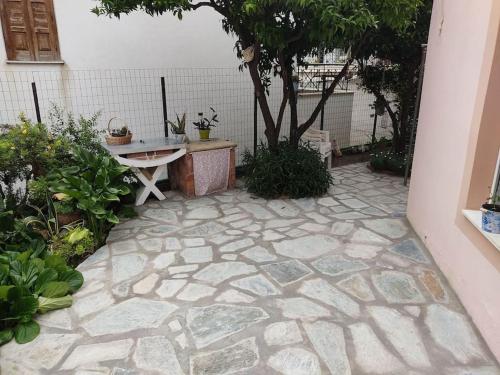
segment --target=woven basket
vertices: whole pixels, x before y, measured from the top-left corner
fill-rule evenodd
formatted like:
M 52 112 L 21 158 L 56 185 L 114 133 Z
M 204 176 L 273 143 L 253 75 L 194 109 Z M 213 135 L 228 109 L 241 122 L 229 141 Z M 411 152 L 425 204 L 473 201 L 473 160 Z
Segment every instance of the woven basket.
M 132 134 L 128 129 L 128 125 L 124 120 L 117 117 L 114 117 L 109 120 L 108 125 L 108 132 L 105 138 L 108 145 L 120 145 L 131 144 Z M 127 134 L 123 136 L 112 136 L 111 133 L 111 122 L 118 120 L 122 122 L 123 126 L 121 126 L 121 128 L 125 127 L 127 130 Z

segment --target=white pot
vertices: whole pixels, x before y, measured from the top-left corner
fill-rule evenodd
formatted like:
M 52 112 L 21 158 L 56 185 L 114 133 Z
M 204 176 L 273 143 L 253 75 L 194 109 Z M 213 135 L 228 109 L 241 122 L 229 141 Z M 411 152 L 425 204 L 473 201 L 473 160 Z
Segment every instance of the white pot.
M 176 143 L 185 143 L 186 135 L 184 134 L 173 134 L 174 140 L 175 138 Z

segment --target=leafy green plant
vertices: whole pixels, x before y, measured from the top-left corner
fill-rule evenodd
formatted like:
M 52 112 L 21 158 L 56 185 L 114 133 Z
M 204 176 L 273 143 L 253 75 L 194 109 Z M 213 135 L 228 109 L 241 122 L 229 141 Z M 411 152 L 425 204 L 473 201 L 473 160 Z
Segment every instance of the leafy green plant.
M 101 135 L 104 131 L 98 129 L 98 120 L 100 116 L 99 112 L 88 118 L 81 116 L 79 116 L 77 120 L 72 113 L 64 111 L 64 109 L 54 104 L 49 113 L 50 128 L 54 137 L 62 138 L 68 141 L 69 143 L 78 145 L 90 151 L 97 152 L 95 151 L 102 152 L 104 151 L 101 145 Z
M 377 103 L 382 109 L 386 111 L 392 123 L 393 149 L 394 153 L 403 153 L 407 144 L 410 131 L 411 119 L 414 117 L 419 75 L 422 56 L 422 45 L 427 42 L 433 4 L 433 0 L 422 0 L 413 16 L 411 21 L 405 29 L 393 29 L 382 26 L 371 32 L 367 37 L 367 42 L 357 58 L 358 66 L 358 75 L 362 87 L 376 97 Z
M 24 250 L 35 241 L 40 240 L 41 236 L 29 228 L 22 219 L 16 218 L 13 211 L 6 208 L 5 204 L 5 200 L 0 200 L 0 254 L 3 251 L 20 251 Z
M 18 344 L 26 343 L 33 340 L 39 334 L 40 328 L 34 319 L 36 313 L 44 313 L 52 310 L 71 306 L 72 302 L 71 294 L 78 290 L 83 285 L 83 277 L 81 273 L 68 266 L 62 257 L 55 255 L 43 256 L 45 249 L 30 249 L 22 253 L 14 252 L 1 252 L 0 257 L 0 345 L 7 343 L 14 338 Z
M 173 133 L 176 134 L 185 134 L 186 117 L 186 113 L 184 113 L 180 119 L 176 113 L 176 123 L 173 122 L 168 120 L 167 122 L 171 127 Z
M 43 208 L 36 206 L 29 206 L 38 214 L 25 217 L 22 221 L 24 224 L 42 237 L 47 241 L 51 241 L 51 239 L 58 237 L 63 232 L 71 228 L 79 223 L 64 225 L 59 225 L 58 214 L 55 204 L 59 202 L 54 202 L 47 196 L 47 204 Z
M 390 150 L 386 151 L 382 151 L 371 154 L 370 165 L 374 170 L 379 171 L 389 171 L 401 176 L 405 174 L 407 155 L 403 153 L 395 153 Z
M 120 196 L 124 196 L 130 193 L 130 185 L 124 182 L 124 177 L 129 168 L 121 165 L 109 155 L 103 154 L 97 154 L 80 147 L 75 147 L 73 151 L 74 165 L 57 170 L 51 175 L 50 190 L 55 193 L 64 193 L 75 201 L 78 209 L 82 211 L 86 225 L 95 236 L 97 244 L 102 244 L 111 225 L 119 222 L 118 217 L 111 208 L 112 203 L 120 202 Z
M 202 130 L 208 130 L 212 127 L 216 127 L 215 123 L 218 123 L 218 116 L 214 108 L 210 107 L 212 114 L 210 118 L 206 117 L 203 117 L 203 113 L 202 112 L 198 113 L 199 119 L 197 122 L 193 122 L 193 124 L 197 129 Z
M 62 140 L 54 137 L 50 134 L 45 125 L 40 123 L 34 124 L 21 114 L 20 117 L 20 123 L 16 125 L 4 127 L 4 131 L 0 133 L 0 198 L 8 198 L 10 207 L 21 206 L 26 202 L 29 182 L 43 175 L 51 168 L 53 164 L 58 164 L 59 160 L 59 155 L 66 146 Z
M 88 229 L 81 226 L 77 226 L 68 230 L 67 232 L 53 239 L 50 248 L 51 253 L 61 256 L 67 261 L 70 261 L 76 258 L 81 258 L 84 254 L 93 252 L 94 248 L 94 241 L 93 234 Z
M 275 198 L 283 196 L 294 198 L 317 196 L 325 194 L 333 181 L 332 177 L 319 152 L 307 143 L 300 143 L 297 149 L 287 141 L 281 141 L 275 151 L 261 143 L 255 156 L 246 150 L 243 159 L 245 173 L 244 180 L 248 191 L 264 198 Z

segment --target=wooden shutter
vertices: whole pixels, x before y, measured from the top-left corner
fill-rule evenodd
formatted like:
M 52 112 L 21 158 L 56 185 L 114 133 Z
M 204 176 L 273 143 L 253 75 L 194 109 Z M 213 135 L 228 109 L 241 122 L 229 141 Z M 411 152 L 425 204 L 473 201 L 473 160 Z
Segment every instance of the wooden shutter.
M 30 27 L 30 23 L 26 0 L 0 0 L 0 8 L 3 33 L 7 52 L 7 56 L 9 60 L 15 60 L 28 61 L 35 60 L 34 50 L 32 43 L 32 35 Z
M 7 50 L 8 59 L 12 60 L 31 61 L 52 61 L 60 59 L 56 24 L 55 20 L 52 0 L 0 0 L 0 11 L 5 42 Z
M 59 51 L 56 24 L 55 20 L 52 0 L 28 0 L 28 11 L 30 16 L 33 41 L 34 52 L 36 60 L 41 61 L 48 61 L 59 60 Z

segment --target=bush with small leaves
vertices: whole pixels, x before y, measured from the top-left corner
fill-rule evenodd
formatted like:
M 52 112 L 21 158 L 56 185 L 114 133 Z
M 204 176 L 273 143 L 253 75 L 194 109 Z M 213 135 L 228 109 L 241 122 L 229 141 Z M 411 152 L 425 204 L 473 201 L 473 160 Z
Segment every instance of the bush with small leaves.
M 259 145 L 255 156 L 246 150 L 243 161 L 245 172 L 244 180 L 248 191 L 264 198 L 275 198 L 282 197 L 297 198 L 319 196 L 325 194 L 333 183 L 333 179 L 319 152 L 307 143 L 301 143 L 297 149 L 286 140 L 280 142 L 276 150 L 272 150 L 264 144 Z

